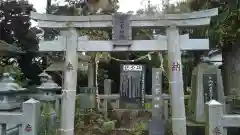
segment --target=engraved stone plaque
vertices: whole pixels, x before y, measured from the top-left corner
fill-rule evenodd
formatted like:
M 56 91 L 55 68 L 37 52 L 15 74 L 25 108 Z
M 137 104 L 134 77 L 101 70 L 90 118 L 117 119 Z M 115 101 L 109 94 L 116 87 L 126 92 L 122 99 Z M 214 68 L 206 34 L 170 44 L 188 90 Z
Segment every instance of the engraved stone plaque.
M 126 14 L 116 14 L 114 15 L 113 16 L 113 40 L 128 40 L 130 35 L 129 36 L 130 22 L 129 18 L 130 16 Z
M 217 90 L 217 74 L 203 74 L 203 81 L 204 97 L 204 101 L 205 103 L 213 99 L 218 100 L 217 97 L 218 97 Z
M 145 67 L 142 65 L 138 65 L 128 64 L 126 65 L 121 65 L 120 85 L 120 100 L 127 103 L 131 103 L 138 104 L 138 106 L 140 106 L 144 105 L 144 101 L 145 85 Z

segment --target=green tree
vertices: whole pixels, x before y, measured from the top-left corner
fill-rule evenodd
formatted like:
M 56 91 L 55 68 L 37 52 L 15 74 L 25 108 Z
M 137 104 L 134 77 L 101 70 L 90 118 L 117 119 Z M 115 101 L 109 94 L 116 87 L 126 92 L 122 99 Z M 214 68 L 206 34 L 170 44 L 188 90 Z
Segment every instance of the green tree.
M 189 85 L 190 87 L 191 79 L 191 72 L 193 68 L 198 62 L 196 62 L 200 60 L 200 56 L 202 53 L 203 52 L 199 52 L 193 51 L 195 52 L 183 52 L 182 55 L 183 72 L 184 86 L 185 90 Z M 157 67 L 162 66 L 164 69 L 166 73 L 163 78 L 164 78 L 164 89 L 168 89 L 168 69 L 169 71 L 168 64 L 167 53 L 164 52 L 158 53 L 158 55 L 152 57 L 156 57 L 156 61 L 153 61 L 152 59 L 152 66 Z M 166 7 L 163 12 L 170 13 L 175 13 L 173 14 L 181 13 L 190 12 L 189 4 L 186 2 L 180 2 L 178 3 L 173 5 L 173 4 Z M 151 14 L 149 15 L 158 14 L 163 14 L 157 8 L 157 6 L 151 6 L 151 5 L 147 7 L 149 8 L 143 9 L 139 9 L 137 12 L 137 14 L 142 15 L 146 15 Z M 147 36 L 151 38 L 152 36 L 153 31 L 152 30 L 150 31 L 143 30 L 139 39 L 143 39 Z M 161 29 L 162 30 L 155 30 L 155 34 L 158 34 L 165 35 L 165 31 Z M 180 33 L 183 34 L 189 33 L 189 30 L 185 29 L 180 29 Z M 158 66 L 154 64 L 154 63 L 158 63 Z M 194 58 L 195 60 L 192 59 Z
M 40 82 L 38 75 L 42 71 L 40 66 L 37 63 L 33 62 L 34 58 L 37 56 L 36 51 L 38 51 L 38 41 L 37 34 L 42 31 L 39 29 L 30 27 L 30 24 L 31 25 L 29 16 L 31 11 L 34 11 L 33 6 L 31 5 L 26 1 L 2 1 L 0 4 L 0 36 L 0 40 L 1 40 L 9 44 L 14 45 L 19 47 L 23 50 L 27 52 L 26 53 L 20 56 L 18 56 L 18 63 L 21 69 L 21 70 L 27 78 L 31 80 L 35 84 L 39 84 Z
M 239 81 L 240 79 L 240 72 L 239 68 L 240 62 L 240 47 L 239 43 L 240 35 L 240 1 L 238 0 L 229 1 L 227 0 L 216 0 L 212 1 L 204 0 L 195 0 L 191 1 L 190 6 L 192 10 L 200 10 L 209 8 L 213 8 L 217 7 L 219 10 L 219 14 L 218 16 L 213 18 L 210 26 L 205 28 L 199 29 L 198 31 L 194 31 L 193 35 L 202 36 L 209 36 L 211 41 L 211 46 L 213 47 L 217 47 L 222 50 L 223 64 L 223 70 L 222 68 L 223 75 L 223 79 L 224 87 L 226 94 L 230 94 L 228 92 L 239 91 L 240 87 Z
M 47 13 L 57 15 L 67 15 L 82 16 L 86 15 L 90 12 L 85 3 L 80 3 L 77 1 L 71 0 L 67 0 L 68 4 L 69 5 L 60 6 L 57 4 L 51 4 L 50 0 L 49 0 L 47 6 Z M 97 81 L 93 78 L 91 79 L 94 79 L 93 84 L 94 82 L 93 86 L 98 85 L 97 82 L 101 82 L 98 84 L 103 84 L 103 81 L 106 77 L 106 71 L 102 69 L 106 68 L 106 64 L 101 64 L 101 62 L 99 66 L 95 65 L 98 63 L 99 59 L 105 59 L 108 55 L 108 53 L 99 53 L 101 52 L 95 53 L 87 53 L 89 52 L 85 53 L 90 57 L 91 62 L 93 65 L 95 72 L 98 71 L 98 81 Z M 111 39 L 111 30 L 91 29 L 81 29 L 77 28 L 77 33 L 78 31 L 79 36 L 89 36 L 90 40 L 107 40 Z M 51 40 L 60 33 L 59 29 L 46 28 L 44 29 L 45 33 L 45 40 Z M 78 85 L 84 86 L 82 85 L 83 79 L 83 76 L 81 73 L 81 76 L 78 76 L 78 81 Z M 117 8 L 117 1 L 116 0 L 111 3 L 114 8 Z M 112 11 L 105 11 L 102 13 L 106 14 L 110 14 L 108 13 Z M 99 85 L 99 87 L 103 92 L 103 85 Z M 97 70 L 96 67 L 100 68 L 100 70 Z M 52 55 L 48 55 L 48 57 L 52 57 Z M 84 79 L 85 80 L 87 80 L 87 78 Z M 93 14 L 92 11 L 91 14 Z M 61 54 L 60 57 L 62 57 Z

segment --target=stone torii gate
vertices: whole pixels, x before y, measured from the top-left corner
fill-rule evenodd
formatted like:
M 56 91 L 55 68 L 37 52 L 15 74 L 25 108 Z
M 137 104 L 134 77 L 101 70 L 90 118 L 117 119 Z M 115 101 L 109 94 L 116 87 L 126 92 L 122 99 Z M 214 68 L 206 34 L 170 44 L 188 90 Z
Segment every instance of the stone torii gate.
M 66 51 L 66 56 L 65 65 L 66 67 L 64 79 L 64 88 L 63 93 L 62 106 L 61 127 L 61 135 L 74 135 L 75 97 L 76 93 L 77 67 L 77 51 L 84 52 L 100 52 L 123 51 L 157 51 L 168 50 L 168 65 L 173 68 L 170 71 L 170 77 L 172 112 L 172 130 L 174 135 L 186 135 L 186 121 L 184 101 L 184 96 L 181 61 L 181 50 L 204 50 L 209 49 L 208 39 L 190 39 L 186 36 L 179 36 L 179 27 L 187 27 L 208 25 L 212 16 L 218 15 L 218 9 L 211 9 L 202 11 L 182 14 L 167 14 L 155 16 L 140 16 L 132 15 L 127 17 L 121 14 L 117 20 L 115 16 L 108 15 L 86 16 L 59 16 L 35 13 L 31 12 L 31 18 L 37 20 L 39 24 L 39 27 L 54 28 L 60 28 L 65 29 L 58 41 L 41 43 L 40 47 L 40 51 Z M 92 41 L 82 38 L 78 38 L 77 33 L 71 28 L 75 27 L 86 28 L 101 28 L 112 27 L 114 32 L 115 41 Z M 167 37 L 160 36 L 155 40 L 131 40 L 131 27 L 152 28 L 157 29 L 162 27 L 166 28 Z

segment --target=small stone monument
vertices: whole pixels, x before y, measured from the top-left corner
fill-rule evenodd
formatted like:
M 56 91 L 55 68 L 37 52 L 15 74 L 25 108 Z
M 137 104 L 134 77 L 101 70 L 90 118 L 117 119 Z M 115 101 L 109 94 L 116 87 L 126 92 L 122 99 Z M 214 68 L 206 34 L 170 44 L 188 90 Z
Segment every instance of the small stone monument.
M 83 112 L 88 112 L 95 109 L 96 107 L 96 88 L 94 87 L 90 88 L 92 87 L 81 87 L 79 88 L 80 94 L 79 96 L 80 100 L 80 107 Z
M 206 63 L 201 63 L 193 70 L 192 75 L 192 90 L 190 102 L 189 111 L 189 118 L 195 122 L 201 123 L 205 122 L 204 117 L 205 117 L 204 112 L 204 107 L 205 103 L 213 99 L 218 101 L 223 104 L 225 104 L 225 99 L 224 95 L 222 79 L 221 70 L 216 67 L 215 65 L 211 65 Z
M 149 131 L 149 135 L 164 135 L 165 133 L 165 127 L 166 121 L 162 119 L 163 115 L 163 103 L 162 88 L 162 70 L 159 68 L 152 68 L 152 94 L 153 98 L 152 103 L 152 118 L 149 122 L 148 127 Z

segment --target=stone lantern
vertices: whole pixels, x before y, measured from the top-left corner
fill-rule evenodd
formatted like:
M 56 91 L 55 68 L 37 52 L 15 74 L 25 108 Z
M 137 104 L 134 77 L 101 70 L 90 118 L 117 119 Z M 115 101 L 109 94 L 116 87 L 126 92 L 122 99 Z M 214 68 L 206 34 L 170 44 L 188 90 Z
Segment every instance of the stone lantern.
M 26 89 L 21 87 L 19 84 L 15 83 L 15 80 L 11 77 L 9 73 L 3 73 L 2 77 L 0 81 L 0 110 L 6 110 L 4 111 L 16 109 L 21 107 L 21 102 L 18 101 L 17 98 L 20 94 L 26 93 Z
M 56 126 L 57 120 L 57 114 L 55 110 L 53 108 L 53 102 L 56 101 L 56 93 L 59 91 L 61 91 L 61 87 L 54 83 L 51 76 L 44 72 L 39 75 L 41 79 L 42 84 L 36 88 L 40 91 L 40 93 L 39 100 L 42 101 L 43 108 L 42 113 L 43 121 L 45 126 L 44 128 L 48 127 L 47 128 L 49 129 L 44 129 L 48 132 L 50 132 L 50 130 L 54 130 L 57 125 Z M 49 119 L 46 119 L 47 118 Z
M 45 101 L 53 101 L 57 98 L 54 97 L 56 97 L 56 93 L 60 91 L 61 91 L 61 87 L 57 84 L 54 82 L 53 81 L 51 76 L 44 72 L 39 75 L 41 79 L 42 84 L 36 88 L 42 93 L 42 94 L 40 98 L 40 100 Z

